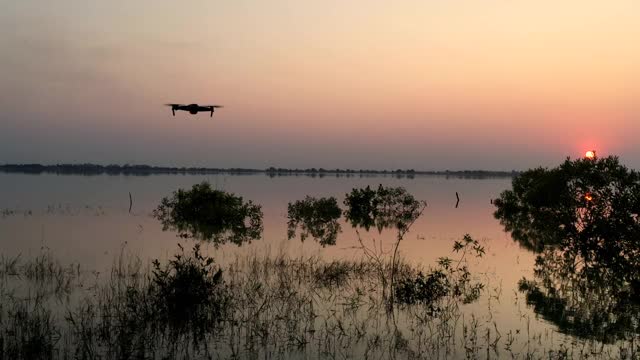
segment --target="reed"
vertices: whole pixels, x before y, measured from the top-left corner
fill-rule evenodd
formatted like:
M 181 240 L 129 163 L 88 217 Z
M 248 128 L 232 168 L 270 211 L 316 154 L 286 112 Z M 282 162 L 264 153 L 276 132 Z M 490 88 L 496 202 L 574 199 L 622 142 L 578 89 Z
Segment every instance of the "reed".
M 50 301 L 53 293 L 33 291 L 23 298 L 11 292 L 12 281 L 0 282 L 0 353 L 3 359 L 103 359 L 314 358 L 430 359 L 437 358 L 613 358 L 638 359 L 638 334 L 624 342 L 604 344 L 593 341 L 555 343 L 551 333 L 538 334 L 528 331 L 526 320 L 519 330 L 499 329 L 496 322 L 469 310 L 466 304 L 484 296 L 500 302 L 500 288 L 474 287 L 482 278 L 465 267 L 476 243 L 462 239 L 452 259 L 443 259 L 434 268 L 423 268 L 407 262 L 400 256 L 396 259 L 398 288 L 413 293 L 411 302 L 398 295 L 394 309 L 390 313 L 382 284 L 385 277 L 388 284 L 393 266 L 391 257 L 385 256 L 376 261 L 366 256 L 350 260 L 327 260 L 312 256 L 293 257 L 283 253 L 273 256 L 255 253 L 236 257 L 222 268 L 196 246 L 189 251 L 182 249 L 170 260 L 147 263 L 123 249 L 114 261 L 111 271 L 98 279 L 95 286 L 79 288 L 80 281 L 71 281 L 73 296 L 62 303 Z M 2 267 L 18 271 L 18 276 L 10 276 L 6 270 L 0 278 L 11 278 L 36 289 L 45 283 L 39 279 L 54 279 L 61 274 L 71 276 L 49 256 L 29 260 L 2 258 Z M 82 278 L 87 272 L 79 271 L 73 276 Z

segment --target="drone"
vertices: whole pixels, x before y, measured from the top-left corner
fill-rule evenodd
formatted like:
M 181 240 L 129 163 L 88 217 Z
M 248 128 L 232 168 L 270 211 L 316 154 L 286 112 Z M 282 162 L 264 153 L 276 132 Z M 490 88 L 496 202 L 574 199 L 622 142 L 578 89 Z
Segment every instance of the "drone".
M 214 112 L 215 108 L 221 108 L 224 106 L 218 105 L 205 105 L 191 104 L 187 105 L 181 104 L 165 104 L 166 106 L 170 106 L 174 117 L 176 110 L 186 111 L 193 115 L 197 114 L 199 112 L 210 112 L 210 117 L 212 117 Z

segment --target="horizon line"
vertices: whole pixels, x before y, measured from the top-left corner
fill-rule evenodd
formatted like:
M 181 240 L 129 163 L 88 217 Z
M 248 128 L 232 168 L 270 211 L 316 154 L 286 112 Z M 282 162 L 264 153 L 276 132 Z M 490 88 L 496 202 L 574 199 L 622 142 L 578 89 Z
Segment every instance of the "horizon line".
M 7 173 L 132 173 L 162 174 L 167 173 L 235 173 L 296 174 L 376 174 L 383 175 L 387 174 L 418 175 L 465 175 L 510 177 L 518 174 L 522 171 L 514 170 L 507 171 L 503 170 L 469 169 L 461 170 L 446 170 L 384 169 L 366 169 L 336 168 L 332 169 L 318 168 L 285 168 L 271 166 L 263 169 L 253 168 L 231 167 L 224 168 L 192 166 L 188 167 L 164 166 L 155 166 L 143 164 L 127 164 L 122 165 L 116 164 L 103 165 L 91 163 L 80 163 L 76 164 L 66 163 L 50 164 L 46 165 L 37 163 L 21 163 L 17 164 L 5 163 L 0 166 L 0 171 Z

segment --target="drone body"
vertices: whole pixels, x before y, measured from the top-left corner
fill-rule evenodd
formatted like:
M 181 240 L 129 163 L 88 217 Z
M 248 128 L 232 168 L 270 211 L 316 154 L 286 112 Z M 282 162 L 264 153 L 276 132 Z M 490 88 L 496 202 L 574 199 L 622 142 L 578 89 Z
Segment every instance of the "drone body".
M 171 107 L 173 115 L 174 117 L 176 110 L 186 111 L 193 115 L 197 114 L 199 112 L 210 112 L 210 117 L 212 117 L 214 112 L 215 108 L 223 108 L 219 105 L 205 105 L 191 104 L 187 105 L 181 104 L 164 104 Z

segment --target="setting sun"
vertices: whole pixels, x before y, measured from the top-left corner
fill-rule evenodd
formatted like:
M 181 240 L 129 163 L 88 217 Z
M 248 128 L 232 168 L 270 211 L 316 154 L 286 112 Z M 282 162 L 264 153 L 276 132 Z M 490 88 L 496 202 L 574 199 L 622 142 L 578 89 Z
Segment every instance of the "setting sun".
M 585 153 L 585 157 L 588 159 L 594 159 L 596 156 L 596 151 L 594 150 L 590 150 Z

